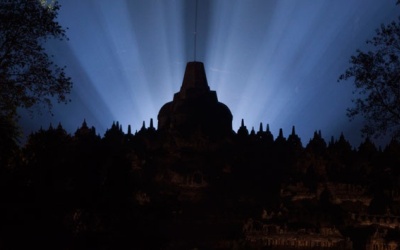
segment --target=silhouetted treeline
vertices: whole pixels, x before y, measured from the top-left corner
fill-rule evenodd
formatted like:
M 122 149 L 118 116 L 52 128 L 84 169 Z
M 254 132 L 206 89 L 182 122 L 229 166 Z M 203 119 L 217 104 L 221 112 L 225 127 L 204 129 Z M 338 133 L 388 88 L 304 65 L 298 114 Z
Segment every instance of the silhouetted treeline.
M 258 132 L 247 130 L 243 123 L 237 132 L 217 140 L 211 140 L 199 134 L 189 138 L 182 138 L 178 135 L 161 134 L 151 124 L 132 134 L 130 126 L 126 134 L 119 123 L 113 123 L 102 137 L 97 134 L 95 129 L 84 122 L 74 134 L 68 134 L 61 125 L 38 131 L 30 135 L 26 144 L 9 155 L 0 170 L 1 199 L 0 208 L 0 249 L 12 249 L 34 245 L 56 249 L 118 249 L 124 245 L 143 249 L 171 246 L 171 239 L 178 238 L 171 228 L 185 228 L 184 223 L 195 223 L 200 232 L 210 231 L 209 223 L 197 225 L 198 221 L 211 221 L 214 217 L 230 219 L 231 223 L 223 237 L 241 238 L 241 221 L 249 216 L 256 216 L 262 208 L 276 209 L 283 203 L 280 192 L 283 184 L 302 182 L 309 190 L 315 190 L 319 183 L 334 182 L 357 184 L 367 186 L 370 193 L 375 197 L 370 207 L 372 213 L 384 213 L 391 203 L 390 197 L 384 195 L 387 189 L 399 189 L 400 165 L 400 144 L 394 140 L 381 151 L 368 138 L 355 150 L 342 134 L 339 139 L 326 142 L 320 132 L 316 132 L 311 140 L 304 145 L 293 129 L 286 139 L 282 130 L 275 139 L 268 127 L 264 131 L 261 124 Z M 329 202 L 329 192 L 321 195 L 319 208 L 341 215 Z

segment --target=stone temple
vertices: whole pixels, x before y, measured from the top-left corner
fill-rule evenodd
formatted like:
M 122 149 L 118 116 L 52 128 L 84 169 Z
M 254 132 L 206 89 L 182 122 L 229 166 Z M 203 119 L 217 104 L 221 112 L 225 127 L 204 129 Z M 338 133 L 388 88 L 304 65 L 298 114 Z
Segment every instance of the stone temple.
M 175 93 L 172 101 L 165 104 L 160 110 L 158 116 L 158 129 L 161 133 L 165 133 L 183 136 L 185 137 L 199 133 L 210 138 L 220 138 L 232 134 L 232 121 L 233 117 L 228 107 L 224 104 L 218 101 L 216 91 L 211 91 L 208 84 L 203 62 L 187 62 L 183 81 L 179 92 Z

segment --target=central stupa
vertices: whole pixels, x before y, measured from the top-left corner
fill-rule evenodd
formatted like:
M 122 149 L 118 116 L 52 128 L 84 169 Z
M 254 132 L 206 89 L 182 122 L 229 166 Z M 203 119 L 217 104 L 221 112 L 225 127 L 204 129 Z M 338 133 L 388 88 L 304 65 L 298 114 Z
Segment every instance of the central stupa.
M 228 107 L 224 104 L 218 101 L 216 91 L 211 91 L 208 85 L 207 79 L 203 63 L 194 61 L 187 63 L 182 85 L 179 92 L 174 94 L 173 101 L 165 104 L 160 110 L 158 116 L 158 130 L 161 132 L 189 136 L 195 133 L 200 133 L 203 135 L 211 137 L 223 137 L 232 133 L 232 115 Z

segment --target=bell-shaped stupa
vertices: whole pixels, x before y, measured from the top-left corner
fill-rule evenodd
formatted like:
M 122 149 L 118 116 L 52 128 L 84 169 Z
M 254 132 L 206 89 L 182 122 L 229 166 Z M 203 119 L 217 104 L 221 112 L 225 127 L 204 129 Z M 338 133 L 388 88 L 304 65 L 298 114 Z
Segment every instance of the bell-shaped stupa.
M 232 115 L 228 107 L 224 104 L 218 101 L 216 91 L 211 91 L 208 84 L 203 62 L 188 62 L 186 68 L 182 85 L 179 92 L 175 93 L 172 101 L 165 104 L 160 110 L 158 116 L 158 129 L 160 132 L 176 134 L 185 136 L 189 136 L 194 133 L 200 133 L 211 138 L 227 136 L 232 133 Z

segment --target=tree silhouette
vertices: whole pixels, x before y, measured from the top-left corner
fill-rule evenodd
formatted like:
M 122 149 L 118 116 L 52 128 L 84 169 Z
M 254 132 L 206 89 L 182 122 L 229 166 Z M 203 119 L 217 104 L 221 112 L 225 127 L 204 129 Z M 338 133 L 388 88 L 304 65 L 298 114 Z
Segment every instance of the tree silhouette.
M 52 99 L 55 98 L 60 102 L 67 102 L 67 96 L 72 86 L 71 80 L 65 73 L 64 68 L 53 63 L 50 56 L 46 52 L 43 46 L 46 41 L 50 39 L 66 39 L 65 31 L 56 20 L 60 6 L 56 0 L 49 5 L 45 0 L 38 1 L 26 0 L 17 0 L 13 1 L 0 1 L 0 115 L 7 117 L 16 118 L 17 108 L 30 108 L 37 103 L 50 108 Z
M 367 123 L 362 129 L 364 135 L 371 135 L 380 136 L 389 133 L 396 137 L 400 137 L 400 62 L 399 58 L 400 54 L 400 22 L 398 21 L 386 25 L 382 24 L 380 28 L 376 30 L 376 34 L 371 40 L 367 40 L 367 44 L 372 45 L 373 51 L 364 52 L 358 49 L 356 55 L 352 56 L 350 60 L 351 66 L 339 77 L 339 81 L 346 80 L 353 78 L 356 89 L 353 93 L 357 96 L 353 99 L 354 107 L 347 109 L 347 115 L 352 118 L 360 114 L 365 118 Z
M 0 114 L 0 167 L 6 167 L 10 165 L 12 158 L 16 156 L 18 149 L 17 140 L 19 136 L 19 130 L 17 125 L 15 121 L 9 117 L 1 116 Z

